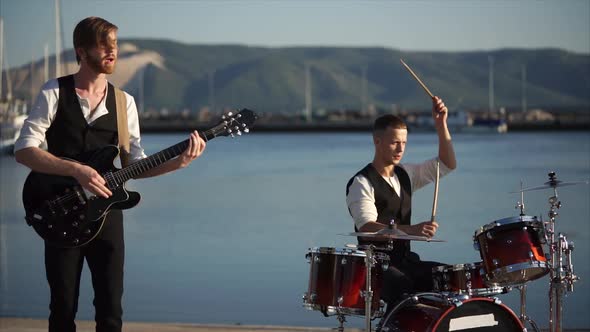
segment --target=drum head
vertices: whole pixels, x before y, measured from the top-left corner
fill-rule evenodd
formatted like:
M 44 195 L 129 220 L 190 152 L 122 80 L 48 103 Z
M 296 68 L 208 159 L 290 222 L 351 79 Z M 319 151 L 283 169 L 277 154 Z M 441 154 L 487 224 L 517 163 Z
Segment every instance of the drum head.
M 515 331 L 522 332 L 523 327 L 514 313 L 505 307 L 483 299 L 472 299 L 464 302 L 461 306 L 452 308 L 446 312 L 439 322 L 434 331 L 438 332 L 455 331 L 508 332 Z
M 390 312 L 381 323 L 381 332 L 405 331 L 424 332 L 447 332 L 451 331 L 474 332 L 522 332 L 524 327 L 516 315 L 509 308 L 490 298 L 477 298 L 463 299 L 444 296 L 440 294 L 425 293 L 413 296 L 403 301 Z

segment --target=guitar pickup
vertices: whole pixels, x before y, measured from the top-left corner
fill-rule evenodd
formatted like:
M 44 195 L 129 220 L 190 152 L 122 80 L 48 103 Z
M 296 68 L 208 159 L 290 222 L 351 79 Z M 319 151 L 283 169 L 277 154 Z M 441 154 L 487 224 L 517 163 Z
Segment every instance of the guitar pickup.
M 82 205 L 86 204 L 86 200 L 84 196 L 77 187 L 75 190 L 75 192 L 77 197 L 80 204 Z

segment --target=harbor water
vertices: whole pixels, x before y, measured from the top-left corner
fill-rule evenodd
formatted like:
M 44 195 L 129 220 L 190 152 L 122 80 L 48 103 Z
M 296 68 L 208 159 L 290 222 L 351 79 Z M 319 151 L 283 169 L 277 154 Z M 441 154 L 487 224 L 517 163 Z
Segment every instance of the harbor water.
M 345 202 L 345 186 L 349 178 L 372 160 L 373 148 L 370 133 L 317 133 L 262 134 L 252 133 L 235 139 L 224 137 L 209 141 L 205 154 L 186 169 L 160 177 L 130 181 L 127 187 L 143 194 L 139 206 L 125 212 L 125 234 L 126 238 L 124 320 L 226 324 L 258 324 L 337 327 L 337 319 L 303 308 L 302 294 L 307 290 L 310 267 L 305 257 L 312 247 L 341 248 L 357 239 L 342 235 L 354 230 Z M 459 167 L 440 181 L 437 216 L 440 226 L 436 237 L 447 242 L 413 242 L 412 247 L 423 259 L 455 264 L 473 263 L 483 260 L 473 246 L 473 233 L 484 225 L 503 218 L 519 216 L 515 207 L 521 195 L 508 193 L 517 189 L 542 185 L 548 181 L 547 173 L 554 170 L 561 181 L 581 181 L 590 179 L 590 132 L 532 132 L 502 134 L 454 134 L 453 139 Z M 29 170 L 9 156 L 1 156 L 0 164 L 0 316 L 44 318 L 48 315 L 48 289 L 44 270 L 42 241 L 25 222 L 21 198 L 22 185 Z M 590 328 L 590 284 L 590 185 L 576 185 L 557 189 L 562 203 L 555 227 L 576 245 L 573 254 L 574 272 L 581 278 L 564 300 L 563 326 L 569 328 Z M 548 327 L 549 276 L 527 283 L 527 314 L 541 327 Z M 435 133 L 410 133 L 404 162 L 419 162 L 435 156 L 438 147 Z M 547 220 L 552 189 L 525 192 L 525 214 Z M 412 219 L 415 223 L 430 219 L 434 186 L 429 185 L 414 194 Z M 189 137 L 181 134 L 146 134 L 142 142 L 149 155 Z M 92 290 L 88 270 L 84 267 L 78 318 L 93 319 Z M 517 289 L 497 297 L 515 312 L 519 314 L 519 295 Z M 348 318 L 346 326 L 362 327 L 363 318 Z

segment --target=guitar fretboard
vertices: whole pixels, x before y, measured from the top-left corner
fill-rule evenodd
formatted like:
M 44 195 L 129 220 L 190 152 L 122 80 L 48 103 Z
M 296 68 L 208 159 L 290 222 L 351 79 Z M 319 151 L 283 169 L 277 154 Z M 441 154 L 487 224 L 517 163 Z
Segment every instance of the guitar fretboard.
M 115 186 L 119 186 L 127 181 L 140 175 L 149 170 L 159 166 L 183 153 L 189 147 L 189 140 L 187 139 L 152 155 L 133 163 L 126 167 L 112 173 Z M 208 141 L 215 137 L 213 129 L 199 133 L 199 135 L 203 140 Z

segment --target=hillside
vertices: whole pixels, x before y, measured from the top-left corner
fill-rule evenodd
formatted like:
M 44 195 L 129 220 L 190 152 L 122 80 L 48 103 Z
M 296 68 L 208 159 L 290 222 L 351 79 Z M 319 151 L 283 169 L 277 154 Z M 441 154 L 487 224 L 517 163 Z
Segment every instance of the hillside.
M 145 108 L 198 109 L 212 102 L 217 107 L 247 107 L 265 112 L 295 112 L 305 108 L 305 67 L 309 65 L 314 109 L 360 109 L 362 104 L 363 71 L 366 72 L 366 100 L 380 108 L 389 109 L 395 105 L 402 108 L 426 109 L 430 106 L 422 90 L 400 64 L 399 59 L 403 58 L 423 80 L 434 93 L 442 97 L 450 107 L 472 109 L 488 108 L 488 90 L 489 56 L 493 56 L 495 85 L 495 106 L 520 109 L 522 85 L 521 80 L 522 66 L 526 64 L 527 76 L 526 94 L 528 107 L 561 108 L 589 108 L 590 104 L 590 55 L 573 53 L 555 49 L 523 50 L 517 49 L 465 52 L 407 52 L 393 49 L 375 48 L 302 47 L 280 48 L 269 48 L 234 45 L 190 45 L 167 40 L 120 40 L 121 52 L 117 70 L 110 79 L 131 93 L 139 100 L 142 80 Z M 43 59 L 33 64 L 34 82 L 31 86 L 31 65 L 11 70 L 14 96 L 27 99 L 32 91 L 37 91 L 42 81 Z M 73 53 L 70 49 L 64 53 L 69 73 L 77 70 Z

